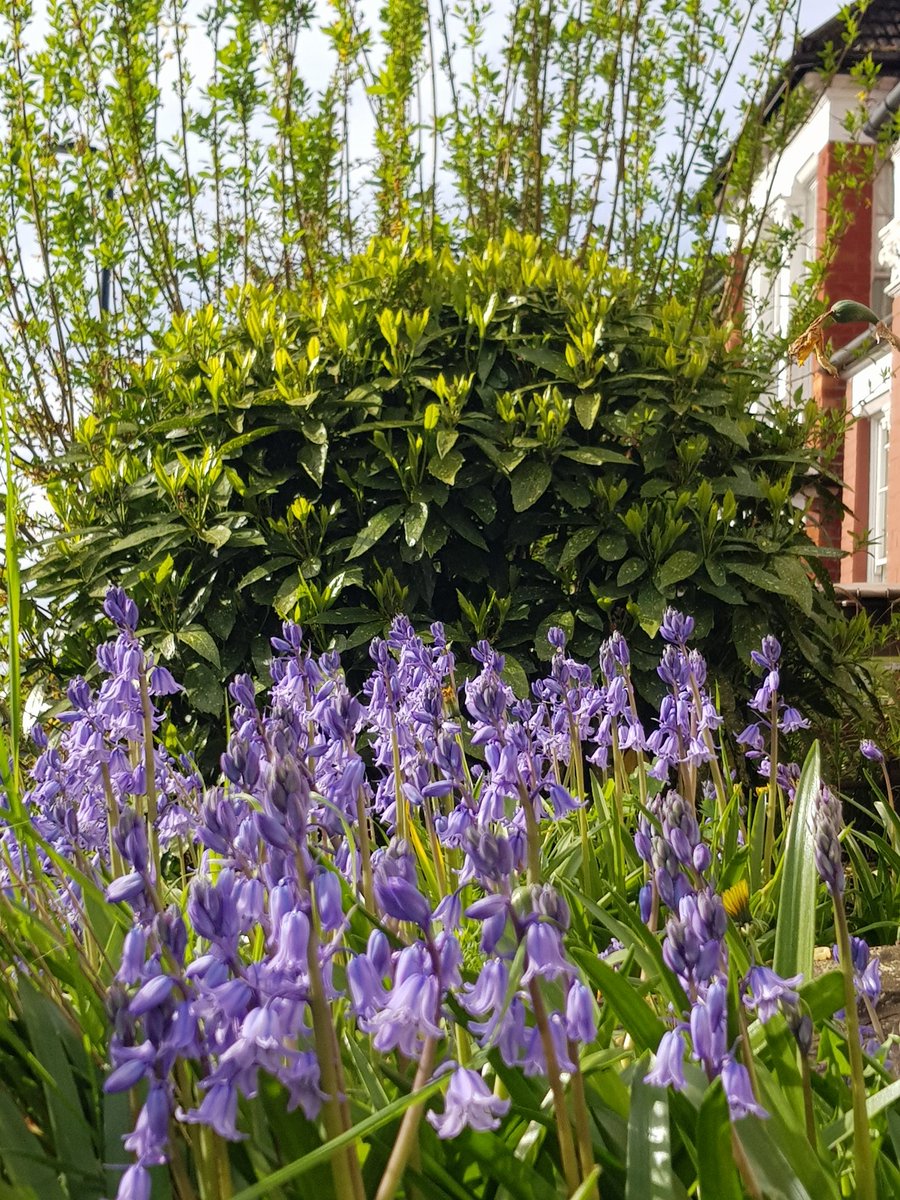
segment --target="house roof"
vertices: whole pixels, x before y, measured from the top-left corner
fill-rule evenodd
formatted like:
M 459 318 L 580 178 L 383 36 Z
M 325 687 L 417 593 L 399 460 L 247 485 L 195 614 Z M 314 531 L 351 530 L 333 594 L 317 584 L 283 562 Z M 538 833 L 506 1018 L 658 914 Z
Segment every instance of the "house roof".
M 860 62 L 870 53 L 875 64 L 881 66 L 883 76 L 900 72 L 900 0 L 872 0 L 864 14 L 858 18 L 858 34 L 849 46 L 845 45 L 846 22 L 838 13 L 803 37 L 798 38 L 784 71 L 767 98 L 762 119 L 767 119 L 780 105 L 786 93 L 793 89 L 807 72 L 821 69 L 829 46 L 838 59 L 839 69 L 846 69 Z

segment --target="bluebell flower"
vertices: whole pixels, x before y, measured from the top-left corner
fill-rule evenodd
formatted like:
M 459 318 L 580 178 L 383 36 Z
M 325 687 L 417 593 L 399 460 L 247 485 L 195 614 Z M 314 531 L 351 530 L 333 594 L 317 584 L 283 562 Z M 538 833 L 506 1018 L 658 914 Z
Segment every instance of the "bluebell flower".
M 430 927 L 432 914 L 429 903 L 418 889 L 403 878 L 398 876 L 377 879 L 375 885 L 375 896 L 377 904 L 386 915 L 400 921 L 411 921 L 426 930 Z
M 832 896 L 842 896 L 844 889 L 844 875 L 839 837 L 839 831 L 842 826 L 842 813 L 839 799 L 823 784 L 820 789 L 814 812 L 814 857 L 817 870 Z
M 749 1075 L 744 1065 L 729 1056 L 722 1067 L 721 1076 L 726 1099 L 732 1120 L 738 1120 L 750 1114 L 759 1118 L 767 1118 L 769 1114 L 756 1100 L 753 1094 Z
M 150 1200 L 152 1191 L 152 1178 L 149 1170 L 143 1164 L 134 1164 L 126 1169 L 120 1181 L 117 1193 L 116 1200 Z
M 781 1005 L 796 1006 L 800 998 L 794 989 L 803 981 L 801 973 L 789 978 L 782 978 L 767 966 L 755 966 L 750 969 L 744 983 L 743 1003 L 749 1009 L 755 1012 L 761 1022 L 765 1023 L 775 1015 Z
M 652 1086 L 662 1088 L 672 1087 L 677 1091 L 684 1090 L 686 1083 L 683 1072 L 685 1045 L 684 1035 L 680 1029 L 664 1032 L 657 1050 L 654 1067 L 645 1077 L 644 1082 Z
M 566 1030 L 568 1038 L 587 1045 L 593 1043 L 597 1034 L 597 1017 L 596 1004 L 590 989 L 581 982 L 576 980 L 570 985 L 566 999 Z
M 871 761 L 881 764 L 885 761 L 883 753 L 876 743 L 870 739 L 863 739 L 860 743 L 860 750 L 864 757 Z
M 661 637 L 666 641 L 680 647 L 684 648 L 693 634 L 695 623 L 693 618 L 680 612 L 669 606 L 664 612 L 659 632 Z
M 494 1095 L 479 1074 L 467 1068 L 458 1067 L 453 1072 L 444 1097 L 444 1111 L 441 1115 L 429 1111 L 427 1118 L 442 1139 L 448 1139 L 458 1136 L 465 1127 L 478 1131 L 492 1131 L 498 1128 L 501 1119 L 509 1109 L 510 1101 Z

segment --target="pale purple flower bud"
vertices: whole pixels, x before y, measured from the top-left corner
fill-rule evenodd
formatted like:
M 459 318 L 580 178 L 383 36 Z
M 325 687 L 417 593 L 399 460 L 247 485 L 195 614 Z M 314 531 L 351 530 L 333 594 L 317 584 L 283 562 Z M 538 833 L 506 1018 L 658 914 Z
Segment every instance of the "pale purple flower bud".
M 140 1164 L 133 1164 L 127 1168 L 120 1179 L 116 1200 L 151 1200 L 152 1182 L 150 1171 Z
M 538 921 L 529 925 L 525 937 L 527 957 L 527 967 L 521 980 L 525 985 L 537 976 L 553 979 L 560 975 L 567 975 L 572 973 L 571 967 L 564 957 L 561 933 L 554 925 L 548 922 Z
M 145 1077 L 149 1069 L 149 1065 L 140 1058 L 133 1058 L 126 1061 L 112 1071 L 103 1084 L 103 1091 L 108 1094 L 113 1094 L 130 1090 Z
M 661 636 L 665 641 L 683 648 L 694 632 L 695 623 L 694 618 L 680 613 L 670 606 L 665 610 L 659 632 Z
M 722 1068 L 721 1077 L 731 1119 L 737 1120 L 751 1114 L 759 1118 L 767 1118 L 769 1114 L 758 1104 L 753 1094 L 749 1075 L 744 1065 L 729 1057 Z
M 689 680 L 689 671 L 684 655 L 676 646 L 670 645 L 665 648 L 657 668 L 657 673 L 662 681 L 671 687 L 685 687 Z
M 124 808 L 120 815 L 113 837 L 117 847 L 124 858 L 139 872 L 145 872 L 149 862 L 149 847 L 146 822 L 130 808 Z
M 844 890 L 844 875 L 839 837 L 839 833 L 842 823 L 841 803 L 826 786 L 822 784 L 814 815 L 814 856 L 816 867 L 828 890 L 832 896 L 841 896 Z
M 103 605 L 103 612 L 121 629 L 130 633 L 134 633 L 138 622 L 139 615 L 137 606 L 134 602 L 121 587 L 110 587 L 107 592 Z
M 566 635 L 564 630 L 558 626 L 553 626 L 547 630 L 547 642 L 557 651 L 561 651 L 565 648 L 566 642 Z
M 347 964 L 346 973 L 352 1008 L 355 1015 L 368 1020 L 385 1005 L 386 994 L 376 967 L 367 955 L 357 955 Z
M 652 909 L 653 889 L 651 884 L 647 883 L 641 887 L 639 894 L 639 909 L 641 920 L 645 925 L 649 922 Z
M 335 873 L 323 868 L 316 876 L 313 882 L 313 890 L 316 906 L 323 929 L 330 932 L 339 928 L 343 921 L 342 892 L 340 880 Z
M 121 964 L 116 976 L 119 981 L 126 984 L 132 985 L 138 982 L 142 975 L 145 961 L 147 940 L 145 931 L 139 928 L 133 928 L 126 936 L 123 943 Z
M 762 639 L 760 651 L 751 651 L 751 661 L 764 670 L 771 670 L 776 668 L 781 654 L 781 645 L 773 635 L 768 635 Z
M 145 1014 L 165 1003 L 175 986 L 175 979 L 166 975 L 159 975 L 153 977 L 142 985 L 129 1004 L 129 1012 L 132 1017 L 137 1017 Z
M 145 883 L 143 876 L 136 870 L 116 879 L 107 887 L 105 895 L 108 902 L 115 903 L 134 900 L 144 892 Z
M 883 764 L 885 760 L 883 753 L 873 740 L 869 739 L 863 739 L 860 743 L 860 750 L 864 757 L 876 763 Z
M 643 1081 L 652 1086 L 661 1088 L 672 1087 L 677 1091 L 684 1090 L 686 1083 L 683 1072 L 683 1063 L 685 1048 L 684 1036 L 679 1029 L 667 1031 L 662 1037 L 656 1055 L 655 1065 Z
M 382 979 L 389 975 L 391 967 L 391 949 L 389 940 L 382 930 L 374 929 L 369 936 L 366 953 L 375 968 L 379 978 Z
M 399 876 L 379 880 L 375 885 L 375 898 L 382 911 L 388 916 L 401 921 L 409 921 L 418 925 L 424 930 L 431 925 L 431 909 L 427 901 L 418 889 Z
M 590 989 L 578 980 L 570 986 L 566 1000 L 566 1025 L 567 1037 L 571 1040 L 589 1044 L 595 1040 L 597 1031 L 595 1002 Z
M 187 945 L 187 931 L 181 914 L 176 905 L 172 904 L 164 912 L 157 915 L 154 922 L 154 928 L 161 945 L 167 949 L 179 964 L 183 964 Z
M 711 852 L 708 846 L 704 843 L 700 842 L 694 848 L 692 852 L 692 861 L 694 869 L 701 874 L 705 873 L 710 866 L 711 858 Z

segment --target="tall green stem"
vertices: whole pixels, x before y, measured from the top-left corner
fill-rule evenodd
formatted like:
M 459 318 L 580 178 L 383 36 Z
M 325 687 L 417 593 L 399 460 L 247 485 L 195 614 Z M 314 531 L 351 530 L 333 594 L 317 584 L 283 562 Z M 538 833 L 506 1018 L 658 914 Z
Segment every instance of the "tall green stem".
M 424 1109 L 423 1103 L 419 1102 L 407 1108 L 374 1200 L 392 1200 L 400 1183 L 411 1153 L 416 1143 L 418 1129 Z M 425 1041 L 412 1087 L 413 1094 L 425 1085 L 433 1073 L 436 1056 L 437 1042 L 436 1038 L 430 1038 Z
M 833 904 L 841 970 L 843 978 L 848 1050 L 850 1063 L 853 1116 L 854 1156 L 856 1167 L 856 1200 L 876 1200 L 876 1188 L 866 1101 L 863 1058 L 860 1043 L 860 1033 L 853 970 L 850 936 L 842 896 L 835 896 Z
M 576 1191 L 581 1181 L 579 1174 L 571 1123 L 569 1115 L 557 1057 L 546 1011 L 537 979 L 532 979 L 529 985 L 532 1006 L 547 1066 L 548 1078 L 552 1092 L 556 1117 L 558 1141 L 563 1175 L 569 1196 Z

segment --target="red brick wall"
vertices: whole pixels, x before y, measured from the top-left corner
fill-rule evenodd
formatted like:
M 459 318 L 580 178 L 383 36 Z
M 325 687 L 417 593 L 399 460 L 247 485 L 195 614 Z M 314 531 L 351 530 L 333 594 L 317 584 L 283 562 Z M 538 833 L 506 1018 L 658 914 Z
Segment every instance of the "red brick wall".
M 872 185 L 868 180 L 858 189 L 844 194 L 843 204 L 854 209 L 853 220 L 841 238 L 823 285 L 823 298 L 829 302 L 847 298 L 869 305 L 872 273 L 871 253 L 872 241 Z M 849 548 L 848 539 L 861 518 L 864 529 L 867 518 L 867 481 L 864 487 L 859 476 L 858 445 L 851 448 L 850 440 L 834 462 L 837 475 L 850 475 L 843 493 L 844 504 L 851 508 L 860 507 L 861 511 L 842 522 L 839 514 L 825 515 L 815 512 L 811 533 L 818 545 Z M 829 200 L 835 193 L 834 175 L 857 169 L 846 161 L 838 163 L 836 143 L 829 143 L 820 151 L 817 168 L 816 246 L 820 250 L 827 244 L 830 221 L 828 210 Z M 844 408 L 846 404 L 846 383 L 818 370 L 813 377 L 813 394 L 822 409 Z M 832 324 L 827 332 L 833 348 L 838 349 L 865 331 L 866 323 Z M 834 581 L 847 578 L 838 559 L 825 561 Z M 865 575 L 863 555 L 863 580 Z

